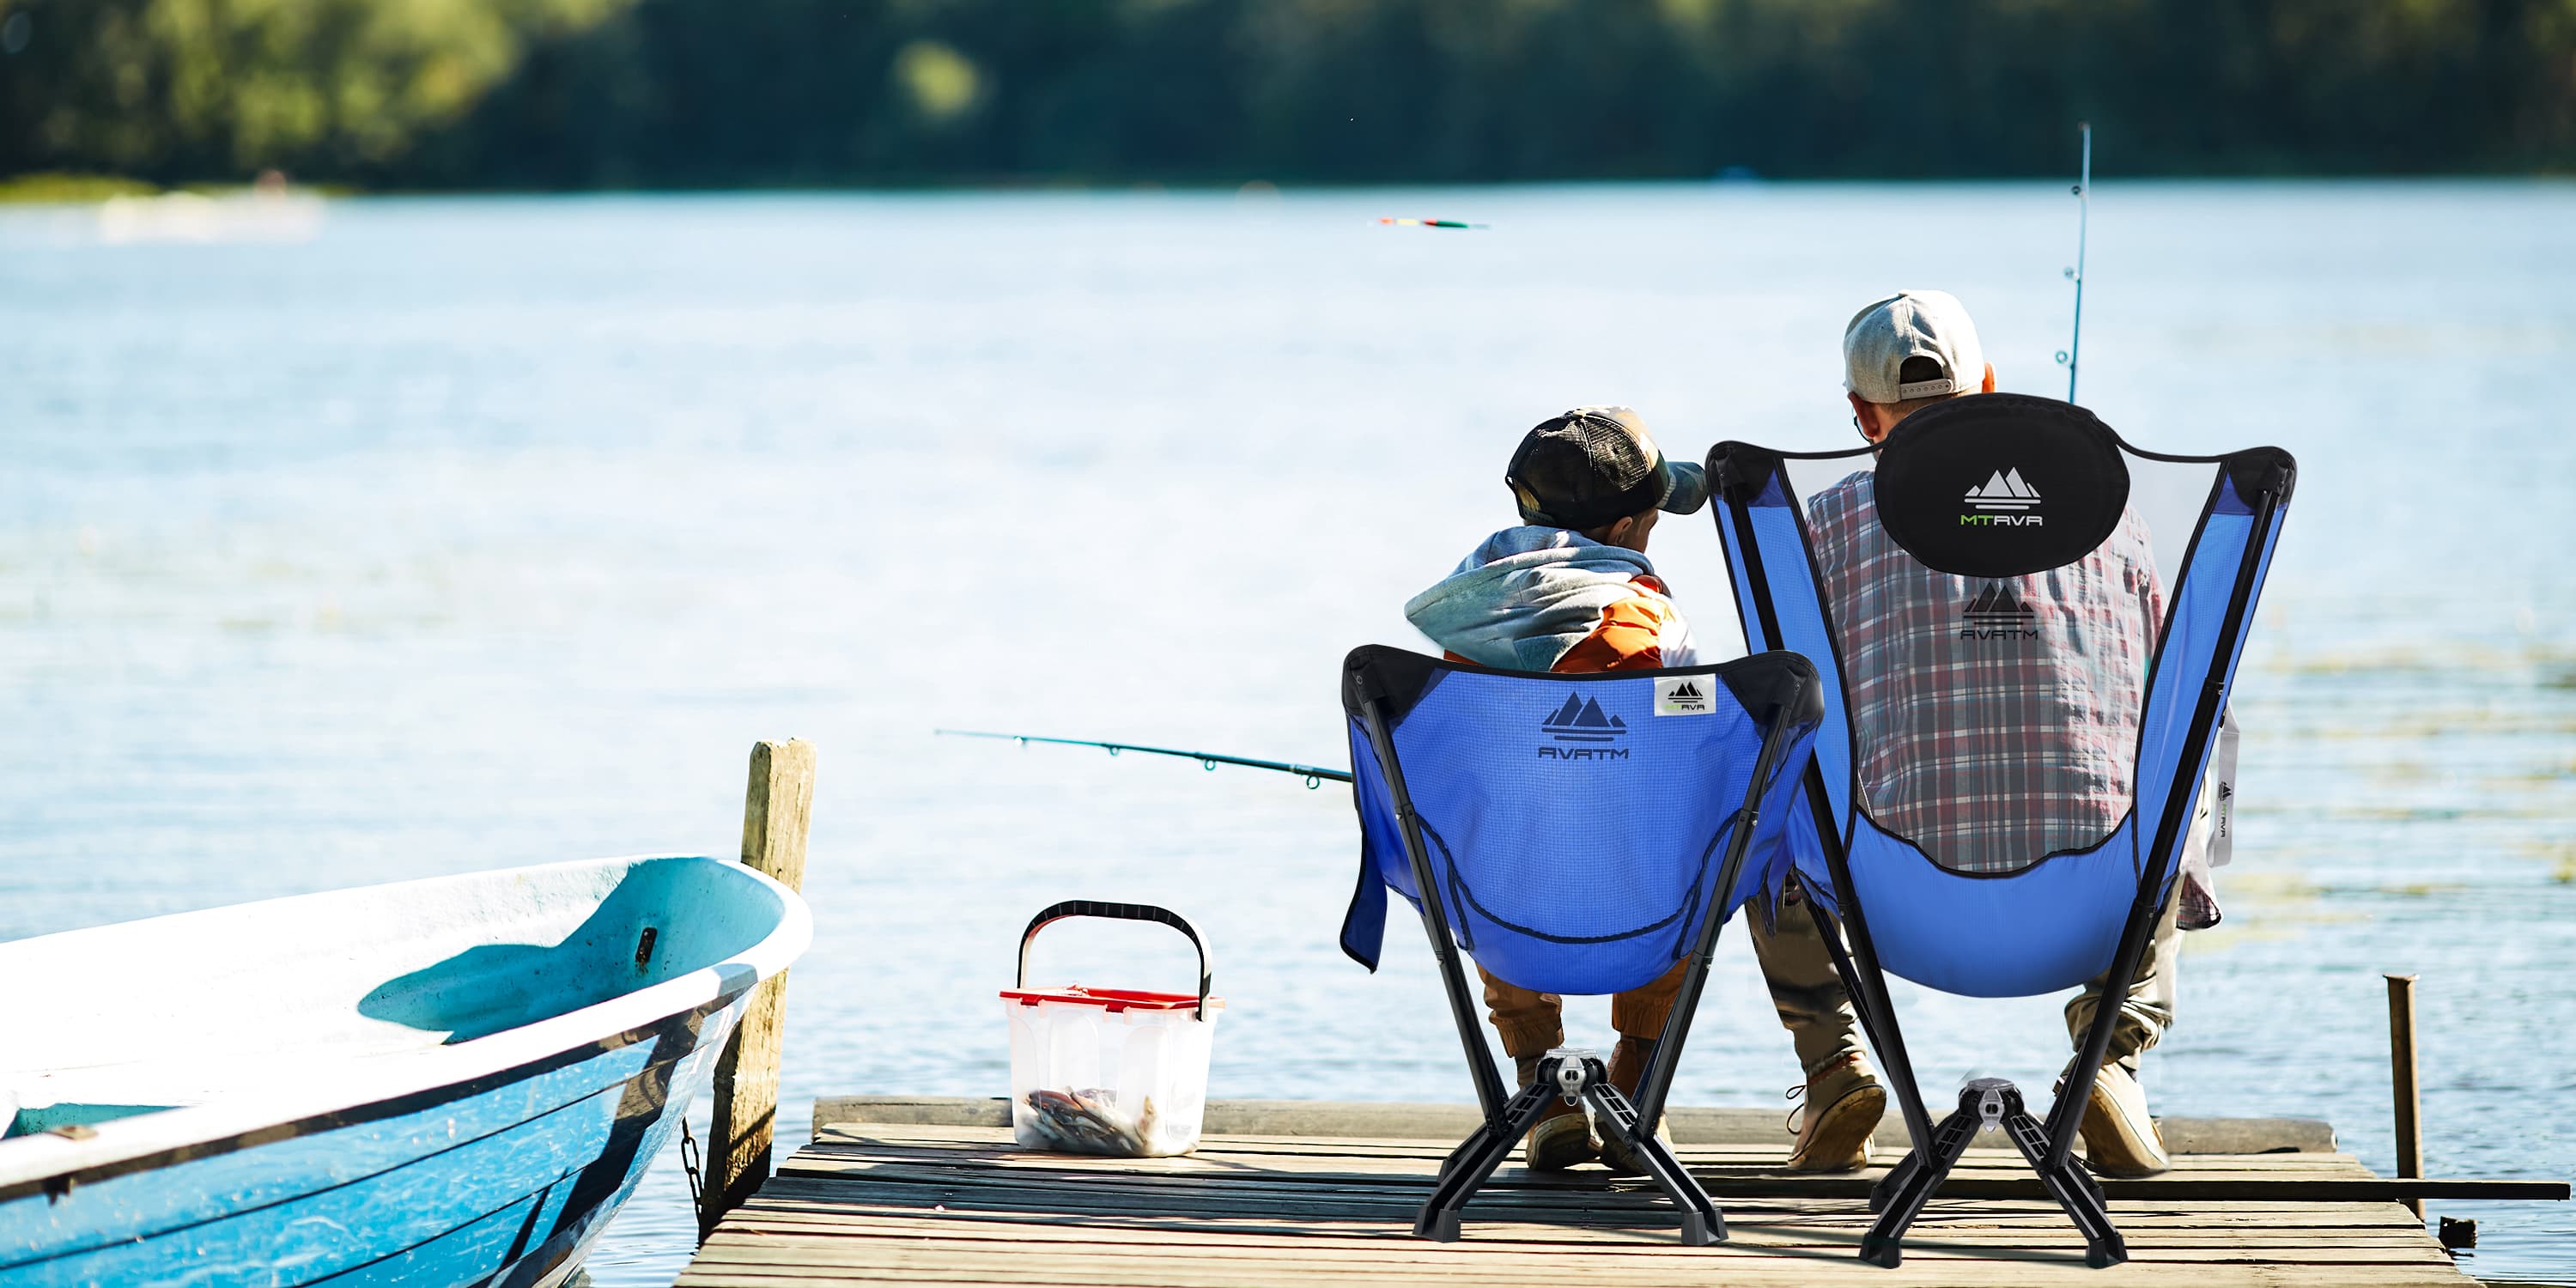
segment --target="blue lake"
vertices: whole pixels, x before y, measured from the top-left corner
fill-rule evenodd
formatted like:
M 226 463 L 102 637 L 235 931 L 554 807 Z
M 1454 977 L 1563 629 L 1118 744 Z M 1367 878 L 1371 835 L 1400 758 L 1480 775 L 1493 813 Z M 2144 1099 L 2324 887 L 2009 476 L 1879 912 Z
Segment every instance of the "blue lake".
M 1215 1095 L 1464 1100 L 1470 1093 L 1427 956 L 1400 926 L 1375 978 L 1333 946 L 1356 855 L 1348 796 L 1259 772 L 931 737 L 936 725 L 1104 737 L 1339 763 L 1334 674 L 1355 643 L 1417 645 L 1398 608 L 1510 515 L 1501 469 L 1523 428 L 1577 402 L 1633 404 L 1678 456 L 1725 436 L 1814 449 L 1850 442 L 1836 347 L 1844 318 L 1893 286 L 1945 287 L 1967 301 L 2006 388 L 2062 395 L 2075 210 L 2063 184 L 1930 186 L 1675 186 L 1313 193 L 639 197 L 333 201 L 310 220 L 130 238 L 81 208 L 0 211 L 0 939 L 325 887 L 622 852 L 733 852 L 750 742 L 803 735 L 821 755 L 808 886 L 820 933 L 789 985 L 788 1135 L 817 1093 L 1001 1094 L 1014 936 L 1038 907 L 1071 896 L 1163 902 L 1199 922 L 1219 954 Z M 2383 970 L 2418 973 L 2428 1168 L 2437 1175 L 2569 1178 L 2576 1162 L 2576 446 L 2576 183 L 2131 185 L 2106 180 L 2093 203 L 2082 400 L 2140 444 L 2189 453 L 2276 442 L 2300 456 L 2301 485 L 2239 689 L 2243 807 L 2223 926 L 2186 941 L 2178 1026 L 2145 1071 L 2162 1112 L 2325 1116 L 2370 1166 L 2393 1169 Z M 2066 1056 L 2055 1003 L 1949 999 L 1898 987 L 1935 1101 L 1971 1074 L 2045 1085 Z M 1680 1103 L 1777 1104 L 1799 1073 L 1742 944 L 1729 935 L 1674 1095 Z M 2483 1224 L 2469 1268 L 2490 1279 L 2576 1276 L 2576 1207 L 2442 1204 Z M 600 1284 L 667 1284 L 691 1243 L 677 1159 L 657 1171 L 591 1263 Z M 1140 928 L 1070 925 L 1039 947 L 1043 977 L 1177 987 L 1187 949 Z M 1652 551 L 1706 640 L 1736 637 L 1715 534 L 1695 518 L 1660 527 Z M 1477 233 L 1382 228 L 1390 215 L 1480 220 Z M 1599 1003 L 1574 1006 L 1577 1037 L 1607 1035 Z

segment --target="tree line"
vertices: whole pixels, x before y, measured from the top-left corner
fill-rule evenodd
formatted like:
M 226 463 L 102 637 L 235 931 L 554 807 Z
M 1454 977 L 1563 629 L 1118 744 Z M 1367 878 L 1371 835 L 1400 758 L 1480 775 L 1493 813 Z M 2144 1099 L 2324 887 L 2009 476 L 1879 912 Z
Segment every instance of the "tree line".
M 397 189 L 903 185 L 949 183 L 1480 182 L 1713 176 L 1914 178 L 2055 175 L 2071 166 L 2071 123 L 2091 119 L 2125 174 L 2383 174 L 2576 171 L 2576 0 L 0 0 L 0 174 L 104 173 L 164 183 L 236 181 L 273 167 L 303 180 Z

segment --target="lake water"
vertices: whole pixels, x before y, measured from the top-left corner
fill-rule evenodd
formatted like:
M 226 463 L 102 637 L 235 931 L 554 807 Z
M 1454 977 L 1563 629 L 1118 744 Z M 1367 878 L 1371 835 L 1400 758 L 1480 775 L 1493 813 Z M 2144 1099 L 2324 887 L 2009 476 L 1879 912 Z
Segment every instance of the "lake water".
M 1356 851 L 1347 795 L 1273 774 L 931 737 L 937 725 L 1115 738 L 1338 763 L 1337 660 L 1362 641 L 1416 644 L 1398 607 L 1511 515 L 1499 474 L 1521 430 L 1572 403 L 1632 403 L 1679 456 L 1726 436 L 1812 449 L 1850 442 L 1836 344 L 1848 313 L 1893 286 L 1945 286 L 1971 306 L 2005 388 L 2062 395 L 2075 207 L 2061 184 L 1979 186 L 1682 186 L 1329 193 L 674 197 L 338 201 L 287 240 L 106 243 L 88 210 L 0 212 L 0 939 L 321 888 L 601 854 L 734 850 L 748 745 L 797 734 L 820 749 L 808 890 L 820 933 L 789 987 L 788 1136 L 819 1093 L 1001 1094 L 1014 935 L 1037 907 L 1071 896 L 1164 902 L 1198 921 L 1218 953 L 1217 1096 L 1465 1100 L 1469 1092 L 1427 955 L 1400 925 L 1374 978 L 1334 949 Z M 2161 1111 L 2325 1116 L 2372 1167 L 2393 1168 L 2382 970 L 2418 972 L 2428 1166 L 2435 1175 L 2568 1178 L 2576 1169 L 2576 434 L 2576 184 L 2143 185 L 2107 181 L 2094 201 L 2083 398 L 2134 440 L 2172 452 L 2282 444 L 2304 473 L 2241 685 L 2243 816 L 2223 927 L 2187 941 L 2178 1028 L 2146 1066 Z M 1948 999 L 1898 987 L 1935 1101 L 1972 1073 L 2046 1085 L 2066 1054 L 2054 1003 Z M 1775 1107 L 1799 1074 L 1741 943 L 1729 936 L 1674 1098 Z M 600 1284 L 667 1284 L 690 1247 L 684 1182 L 667 1159 L 591 1263 Z M 2484 1226 L 2471 1267 L 2491 1279 L 2576 1276 L 2576 1208 L 2439 1204 Z M 1177 987 L 1186 950 L 1143 929 L 1073 925 L 1040 946 L 1044 977 Z M 1736 637 L 1715 536 L 1698 517 L 1664 524 L 1653 551 L 1705 637 Z M 1380 215 L 1478 220 L 1474 233 L 1379 227 Z M 1577 1004 L 1576 1037 L 1605 1038 L 1606 1006 Z

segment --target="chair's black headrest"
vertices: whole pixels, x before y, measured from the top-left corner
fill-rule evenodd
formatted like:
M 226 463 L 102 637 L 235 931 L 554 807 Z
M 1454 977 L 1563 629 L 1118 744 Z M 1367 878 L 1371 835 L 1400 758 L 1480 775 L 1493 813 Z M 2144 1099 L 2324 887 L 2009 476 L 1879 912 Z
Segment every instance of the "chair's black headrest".
M 2129 474 L 2116 435 L 2089 411 L 2065 402 L 2021 394 L 1979 394 L 1938 403 L 1908 416 L 1888 437 L 1879 458 L 1873 483 L 1877 516 L 1889 537 L 1927 566 L 1942 572 L 1977 577 L 2017 576 L 2072 564 L 2100 546 L 2121 520 L 2130 490 Z

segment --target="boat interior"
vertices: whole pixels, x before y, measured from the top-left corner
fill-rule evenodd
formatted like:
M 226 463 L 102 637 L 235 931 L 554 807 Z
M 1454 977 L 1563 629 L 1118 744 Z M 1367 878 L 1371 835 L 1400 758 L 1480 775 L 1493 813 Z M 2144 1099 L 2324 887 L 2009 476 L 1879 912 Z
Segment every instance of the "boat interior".
M 774 931 L 785 909 L 776 892 L 733 863 L 701 858 L 646 858 L 475 874 L 247 904 L 0 944 L 0 990 L 18 997 L 51 996 L 55 1004 L 13 1017 L 11 1040 L 0 1053 L 0 1123 L 9 1137 L 84 1127 L 204 1102 L 235 1092 L 315 1083 L 352 1068 L 501 1036 L 735 958 Z

